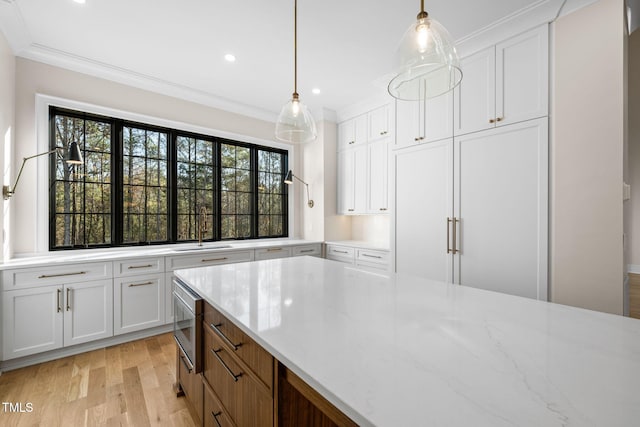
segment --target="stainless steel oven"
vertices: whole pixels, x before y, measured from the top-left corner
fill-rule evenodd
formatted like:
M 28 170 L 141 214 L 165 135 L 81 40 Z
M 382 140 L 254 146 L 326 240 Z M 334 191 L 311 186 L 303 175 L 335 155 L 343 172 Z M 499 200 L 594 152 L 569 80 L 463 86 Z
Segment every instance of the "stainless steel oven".
M 174 336 L 179 348 L 179 357 L 190 373 L 198 373 L 202 371 L 201 353 L 201 349 L 203 301 L 201 297 L 178 279 L 174 277 L 173 284 L 174 330 Z

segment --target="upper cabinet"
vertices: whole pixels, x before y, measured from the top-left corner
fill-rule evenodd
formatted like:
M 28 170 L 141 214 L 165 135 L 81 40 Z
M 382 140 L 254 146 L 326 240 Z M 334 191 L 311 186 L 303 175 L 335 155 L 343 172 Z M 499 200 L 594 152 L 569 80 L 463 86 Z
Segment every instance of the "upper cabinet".
M 339 136 L 338 143 L 338 149 L 344 149 L 354 145 L 362 144 L 367 142 L 368 134 L 368 118 L 366 114 L 343 122 L 339 124 L 338 131 Z
M 450 92 L 435 98 L 421 101 L 396 101 L 396 147 L 400 147 L 413 145 L 421 143 L 432 142 L 449 138 L 453 136 L 453 94 Z
M 548 26 L 544 25 L 462 59 L 461 66 L 463 73 L 462 83 L 454 90 L 455 103 L 454 126 L 455 136 L 545 116 L 548 114 L 548 89 L 549 85 L 548 68 Z
M 372 141 L 385 138 L 390 134 L 391 124 L 390 105 L 385 105 L 372 111 L 368 114 L 369 122 L 368 140 Z

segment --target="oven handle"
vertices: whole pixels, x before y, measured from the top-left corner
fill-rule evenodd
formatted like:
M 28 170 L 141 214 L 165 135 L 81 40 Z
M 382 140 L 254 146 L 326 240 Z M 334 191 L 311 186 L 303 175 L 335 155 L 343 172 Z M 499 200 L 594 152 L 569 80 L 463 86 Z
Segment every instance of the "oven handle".
M 175 298 L 185 307 L 186 307 L 188 311 L 194 315 L 195 315 L 195 313 L 191 308 L 187 302 L 177 293 L 174 291 L 173 293 L 172 291 L 174 298 Z
M 184 364 L 190 374 L 193 370 L 193 365 L 189 362 L 183 347 L 179 341 L 174 335 L 174 340 L 175 340 L 179 348 L 179 353 L 180 351 L 179 357 L 183 364 Z

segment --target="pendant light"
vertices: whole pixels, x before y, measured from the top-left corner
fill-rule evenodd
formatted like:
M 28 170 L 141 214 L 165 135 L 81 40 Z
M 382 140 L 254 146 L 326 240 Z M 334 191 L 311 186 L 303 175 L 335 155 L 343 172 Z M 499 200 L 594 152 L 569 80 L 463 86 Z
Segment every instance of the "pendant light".
M 306 106 L 299 100 L 299 95 L 297 92 L 297 0 L 294 0 L 294 91 L 292 95 L 292 99 L 283 106 L 276 123 L 275 135 L 277 139 L 288 142 L 297 143 L 303 143 L 315 140 L 317 136 L 316 126 L 314 120 Z
M 405 33 L 401 41 L 396 55 L 399 63 L 398 73 L 390 82 L 388 86 L 388 92 L 395 98 L 402 100 L 421 100 L 436 97 L 453 89 L 460 83 L 462 76 L 457 53 L 453 42 L 447 30 L 438 22 L 430 17 L 424 9 L 424 0 L 421 0 L 421 9 L 416 22 L 412 23 Z

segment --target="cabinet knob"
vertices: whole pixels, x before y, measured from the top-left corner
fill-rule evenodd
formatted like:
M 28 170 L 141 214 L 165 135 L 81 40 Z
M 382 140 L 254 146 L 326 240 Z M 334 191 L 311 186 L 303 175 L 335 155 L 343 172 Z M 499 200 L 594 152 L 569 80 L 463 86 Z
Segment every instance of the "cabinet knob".
M 421 139 L 419 137 L 415 137 L 414 140 L 414 141 L 418 141 Z
M 387 208 L 381 208 L 378 210 L 383 211 L 387 211 Z
M 499 117 L 495 120 L 498 122 L 502 121 L 504 118 L 503 117 Z
M 356 141 L 351 141 L 347 143 L 350 145 L 356 143 L 354 142 Z
M 492 124 L 495 123 L 496 120 L 494 119 L 490 119 L 489 122 L 490 123 Z

